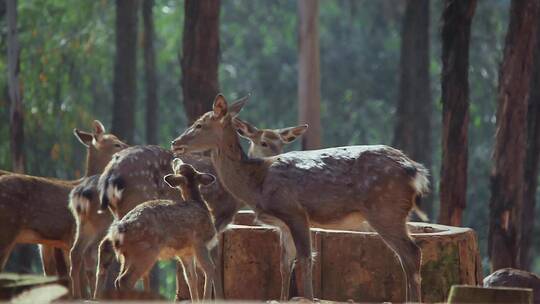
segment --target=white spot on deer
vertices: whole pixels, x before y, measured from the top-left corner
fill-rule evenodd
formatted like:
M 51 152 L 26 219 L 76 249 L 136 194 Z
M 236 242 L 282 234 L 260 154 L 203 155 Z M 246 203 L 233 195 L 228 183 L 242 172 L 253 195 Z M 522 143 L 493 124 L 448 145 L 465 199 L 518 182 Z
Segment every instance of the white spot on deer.
M 218 243 L 219 242 L 218 235 L 219 234 L 214 234 L 213 238 L 206 244 L 206 246 L 208 250 L 212 250 Z

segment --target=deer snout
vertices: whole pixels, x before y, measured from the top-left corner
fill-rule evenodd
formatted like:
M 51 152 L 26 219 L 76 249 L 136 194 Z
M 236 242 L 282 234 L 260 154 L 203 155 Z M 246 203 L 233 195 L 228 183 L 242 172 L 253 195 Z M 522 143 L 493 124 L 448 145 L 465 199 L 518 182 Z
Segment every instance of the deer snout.
M 185 150 L 185 145 L 183 145 L 180 139 L 181 138 L 178 138 L 172 141 L 171 142 L 171 150 L 175 153 L 173 154 L 179 155 L 184 154 Z

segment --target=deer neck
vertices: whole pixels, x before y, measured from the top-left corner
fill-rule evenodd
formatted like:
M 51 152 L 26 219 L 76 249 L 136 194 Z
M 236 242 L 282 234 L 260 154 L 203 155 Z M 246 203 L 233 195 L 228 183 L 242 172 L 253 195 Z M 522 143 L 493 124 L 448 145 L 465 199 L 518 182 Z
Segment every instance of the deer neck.
M 252 206 L 258 201 L 260 193 L 261 186 L 267 171 L 267 162 L 262 159 L 253 159 L 248 157 L 242 149 L 239 138 L 230 121 L 225 123 L 222 140 L 218 147 L 212 151 L 211 156 L 212 162 L 223 185 L 234 197 L 248 205 Z
M 92 146 L 90 146 L 87 151 L 86 166 L 85 170 L 86 172 L 85 176 L 90 176 L 98 174 L 101 174 L 106 166 L 110 160 L 110 158 L 106 158 L 101 155 L 99 155 L 100 153 Z

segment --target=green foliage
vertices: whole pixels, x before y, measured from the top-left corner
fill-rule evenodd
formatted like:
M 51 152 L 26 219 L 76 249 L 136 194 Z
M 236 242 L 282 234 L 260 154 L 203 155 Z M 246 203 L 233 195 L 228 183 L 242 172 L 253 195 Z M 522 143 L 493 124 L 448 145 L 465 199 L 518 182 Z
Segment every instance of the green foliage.
M 28 171 L 32 174 L 65 177 L 82 175 L 83 149 L 70 133 L 74 127 L 88 129 L 93 118 L 99 118 L 110 128 L 114 50 L 114 1 L 19 0 L 19 28 L 21 49 L 21 80 L 24 91 L 26 151 Z M 398 92 L 401 19 L 405 2 L 388 0 L 374 1 L 328 0 L 320 2 L 320 40 L 323 140 L 325 146 L 360 144 L 392 143 L 395 106 Z M 221 1 L 220 88 L 230 100 L 252 93 L 251 101 L 242 113 L 243 118 L 262 127 L 283 127 L 295 124 L 297 120 L 297 10 L 296 1 L 284 0 L 262 1 L 244 0 Z M 486 255 L 488 216 L 490 157 L 494 142 L 497 82 L 508 18 L 509 0 L 479 1 L 473 24 L 470 54 L 470 109 L 468 205 L 465 214 L 465 224 L 478 231 L 482 253 Z M 181 100 L 181 71 L 179 61 L 182 51 L 183 1 L 157 0 L 154 8 L 159 92 L 159 141 L 164 147 L 186 127 L 186 121 Z M 432 170 L 436 199 L 440 166 L 440 125 L 441 115 L 440 94 L 440 47 L 439 26 L 443 3 L 431 1 L 431 84 L 434 104 L 433 123 L 434 164 Z M 139 76 L 136 109 L 135 143 L 144 143 L 144 76 L 142 72 L 142 44 L 139 44 Z M 7 98 L 2 93 L 0 102 L 0 130 L 0 168 L 9 169 L 8 111 Z M 162 288 L 161 292 L 169 297 L 174 294 L 174 267 L 172 263 L 160 263 Z M 6 70 L 5 34 L 0 40 L 2 55 L 0 69 Z M 536 270 L 540 271 L 539 242 L 536 238 Z M 0 84 L 6 87 L 6 74 L 1 73 Z M 0 25 L 5 33 L 5 19 L 0 19 Z

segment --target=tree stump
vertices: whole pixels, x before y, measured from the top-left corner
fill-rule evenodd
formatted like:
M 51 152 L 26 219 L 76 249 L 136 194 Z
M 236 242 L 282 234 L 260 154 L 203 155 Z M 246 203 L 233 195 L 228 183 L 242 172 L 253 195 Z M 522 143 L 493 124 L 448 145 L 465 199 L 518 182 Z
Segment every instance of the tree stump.
M 448 303 L 522 303 L 527 304 L 532 303 L 533 296 L 532 293 L 532 289 L 525 288 L 495 287 L 490 287 L 490 288 L 474 286 L 457 285 L 452 287 L 448 301 Z
M 327 300 L 340 301 L 350 300 L 379 302 L 388 301 L 397 302 L 405 300 L 403 272 L 396 257 L 375 232 L 358 232 L 312 229 L 313 244 L 318 253 L 314 265 L 314 289 L 316 297 Z M 427 302 L 440 302 L 446 300 L 451 286 L 457 284 L 481 285 L 482 276 L 479 253 L 475 233 L 470 229 L 422 223 L 408 223 L 411 234 L 422 249 L 423 256 L 421 273 L 423 300 Z M 258 300 L 279 299 L 281 282 L 279 268 L 279 235 L 272 229 L 267 227 L 234 225 L 225 233 L 223 257 L 224 261 L 224 286 L 226 299 L 243 299 Z M 235 223 L 249 224 L 253 222 L 254 215 L 250 212 L 244 212 L 235 218 Z

